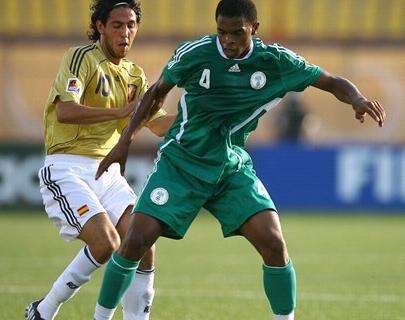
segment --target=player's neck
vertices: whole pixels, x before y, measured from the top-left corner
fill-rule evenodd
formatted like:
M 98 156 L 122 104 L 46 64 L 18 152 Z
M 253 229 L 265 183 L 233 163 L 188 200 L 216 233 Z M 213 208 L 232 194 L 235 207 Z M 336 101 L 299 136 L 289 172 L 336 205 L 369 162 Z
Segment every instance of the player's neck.
M 250 44 L 241 54 L 240 56 L 236 57 L 236 59 L 242 59 L 246 57 L 251 50 L 252 46 L 252 44 Z
M 232 58 L 228 57 L 224 52 L 223 48 L 219 40 L 219 38 L 218 36 L 216 40 L 217 48 L 221 56 L 227 59 L 234 60 L 244 60 L 249 58 L 252 54 L 254 49 L 254 45 L 253 40 L 250 41 L 250 45 L 244 50 L 242 54 L 241 53 L 238 57 Z
M 100 40 L 100 47 L 103 53 L 108 60 L 114 64 L 119 65 L 121 60 L 121 58 L 119 58 L 115 57 L 115 56 L 111 49 L 107 46 L 105 42 Z

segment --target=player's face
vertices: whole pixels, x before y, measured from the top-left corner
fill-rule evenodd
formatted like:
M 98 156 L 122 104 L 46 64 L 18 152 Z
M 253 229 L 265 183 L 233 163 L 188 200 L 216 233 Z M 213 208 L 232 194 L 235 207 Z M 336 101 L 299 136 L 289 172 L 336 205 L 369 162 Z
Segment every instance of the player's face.
M 121 59 L 125 57 L 129 51 L 131 47 L 138 30 L 138 25 L 136 21 L 136 15 L 133 9 L 122 7 L 111 11 L 108 19 L 106 25 L 104 25 L 99 21 L 97 25 L 101 35 L 100 40 L 102 47 L 105 49 L 112 60 Z
M 217 21 L 217 31 L 220 42 L 222 47 L 225 54 L 228 58 L 233 59 L 241 58 L 249 51 L 251 43 L 252 36 L 256 34 L 259 24 L 260 23 L 253 23 L 248 22 L 242 17 L 226 17 L 219 15 Z

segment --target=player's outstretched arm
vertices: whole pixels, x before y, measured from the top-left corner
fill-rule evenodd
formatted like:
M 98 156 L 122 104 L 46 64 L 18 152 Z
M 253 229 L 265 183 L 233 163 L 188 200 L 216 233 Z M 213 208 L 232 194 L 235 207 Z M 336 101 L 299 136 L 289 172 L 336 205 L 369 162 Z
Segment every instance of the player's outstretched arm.
M 386 118 L 386 114 L 384 109 L 378 101 L 370 101 L 365 97 L 362 94 L 353 83 L 346 79 L 332 75 L 324 71 L 318 79 L 312 86 L 331 93 L 339 100 L 352 106 L 355 113 L 355 118 L 359 120 L 363 124 L 365 116 L 367 114 L 372 118 L 382 127 Z
M 124 175 L 126 161 L 130 144 L 132 140 L 133 134 L 146 124 L 156 113 L 160 109 L 167 94 L 172 89 L 174 85 L 170 85 L 164 82 L 162 76 L 154 85 L 152 85 L 143 97 L 137 109 L 133 114 L 128 125 L 117 144 L 101 162 L 96 174 L 96 180 L 108 169 L 110 165 L 116 162 L 120 164 L 121 174 Z
M 73 101 L 64 102 L 60 101 L 57 97 L 56 106 L 56 111 L 57 119 L 60 123 L 71 124 L 92 124 L 104 122 L 113 120 L 122 119 L 127 117 L 134 111 L 137 101 L 132 101 L 122 108 L 104 108 L 90 107 L 79 104 Z
M 174 122 L 177 116 L 172 114 L 168 114 L 163 116 L 162 116 L 152 121 L 148 122 L 147 126 L 151 132 L 160 137 L 163 137 L 167 132 L 170 128 Z

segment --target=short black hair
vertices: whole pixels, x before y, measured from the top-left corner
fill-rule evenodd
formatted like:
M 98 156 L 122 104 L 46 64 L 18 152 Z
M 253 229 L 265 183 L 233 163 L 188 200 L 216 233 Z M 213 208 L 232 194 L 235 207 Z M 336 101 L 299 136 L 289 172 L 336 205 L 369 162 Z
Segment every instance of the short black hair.
M 226 17 L 242 17 L 252 24 L 257 22 L 257 8 L 252 0 L 221 0 L 218 4 L 215 15 L 216 21 L 220 15 Z
M 100 38 L 100 34 L 97 29 L 96 23 L 99 19 L 105 26 L 109 17 L 111 11 L 116 8 L 121 7 L 128 7 L 135 11 L 136 17 L 136 22 L 140 23 L 142 15 L 140 0 L 94 0 L 90 6 L 91 17 L 90 28 L 89 26 L 88 36 L 91 41 L 98 41 Z

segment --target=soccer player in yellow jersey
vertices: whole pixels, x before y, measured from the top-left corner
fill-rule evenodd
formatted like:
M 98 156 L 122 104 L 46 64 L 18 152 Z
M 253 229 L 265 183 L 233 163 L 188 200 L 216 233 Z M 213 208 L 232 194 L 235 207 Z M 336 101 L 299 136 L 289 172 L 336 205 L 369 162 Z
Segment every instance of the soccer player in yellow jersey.
M 60 228 L 60 236 L 69 241 L 78 238 L 86 244 L 58 278 L 44 299 L 32 303 L 27 307 L 25 319 L 50 320 L 56 316 L 61 305 L 70 298 L 89 280 L 92 273 L 108 260 L 113 252 L 118 249 L 128 227 L 129 217 L 136 199 L 136 196 L 121 173 L 118 164 L 111 166 L 107 175 L 96 181 L 94 177 L 100 161 L 112 148 L 117 142 L 128 121 L 128 117 L 133 111 L 139 99 L 147 89 L 147 80 L 142 69 L 125 58 L 131 47 L 141 19 L 141 10 L 139 1 L 133 0 L 122 1 L 106 0 L 94 0 L 91 9 L 92 13 L 89 37 L 93 43 L 86 46 L 72 48 L 67 51 L 62 60 L 59 71 L 50 91 L 44 114 L 46 158 L 44 164 L 39 173 L 41 193 L 48 217 Z M 144 257 L 142 265 L 137 275 L 136 287 L 131 288 L 122 301 L 124 320 L 149 320 L 149 313 L 154 294 L 153 283 L 153 253 L 151 249 Z M 147 125 L 155 134 L 162 136 L 172 124 L 174 117 L 167 115 L 162 109 L 150 116 Z

